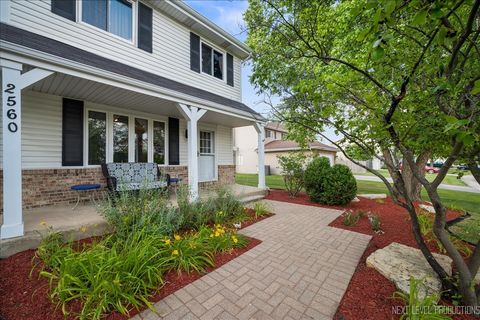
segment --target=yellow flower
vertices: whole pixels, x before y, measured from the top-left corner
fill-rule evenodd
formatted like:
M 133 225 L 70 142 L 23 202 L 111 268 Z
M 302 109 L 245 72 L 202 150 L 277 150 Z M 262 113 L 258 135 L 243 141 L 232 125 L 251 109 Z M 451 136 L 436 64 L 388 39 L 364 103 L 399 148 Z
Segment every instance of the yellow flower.
M 42 221 L 41 220 L 40 225 L 45 226 L 48 224 L 44 221 Z
M 80 229 L 80 231 L 84 233 L 84 231 L 85 233 L 87 229 L 86 226 L 82 226 Z
M 237 238 L 233 238 L 233 242 L 236 244 L 238 241 L 238 239 Z
M 169 239 L 167 239 L 164 241 L 166 245 L 170 245 L 171 244 L 171 240 Z
M 172 255 L 178 255 L 179 254 L 178 249 L 177 251 L 176 249 L 172 251 Z
M 220 232 L 219 231 L 215 231 L 215 237 L 219 237 L 220 236 Z
M 175 240 L 178 240 L 176 241 L 181 240 L 181 236 L 176 234 L 174 236 Z

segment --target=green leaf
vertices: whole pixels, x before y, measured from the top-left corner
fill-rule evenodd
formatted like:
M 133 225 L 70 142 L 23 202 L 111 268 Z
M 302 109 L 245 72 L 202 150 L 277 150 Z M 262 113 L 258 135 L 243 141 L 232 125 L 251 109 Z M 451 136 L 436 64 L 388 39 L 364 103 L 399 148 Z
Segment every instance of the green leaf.
M 447 122 L 447 123 L 452 124 L 457 122 L 459 120 L 455 117 L 450 115 L 446 115 L 445 118 Z
M 480 93 L 480 80 L 476 80 L 478 81 L 475 81 L 473 89 L 471 90 L 471 94 L 475 95 Z
M 427 11 L 425 10 L 421 10 L 423 11 L 418 12 L 414 18 L 413 20 L 413 24 L 416 25 L 421 25 L 425 24 L 427 15 Z
M 394 0 L 389 0 L 385 5 L 385 12 L 387 16 L 390 16 L 392 14 L 396 7 L 396 1 Z
M 372 52 L 372 58 L 375 59 L 379 59 L 383 57 L 385 52 L 384 53 L 384 49 L 380 46 L 376 47 L 375 47 Z
M 443 45 L 444 43 L 447 32 L 447 29 L 445 27 L 441 27 L 438 33 L 437 38 L 436 40 L 439 45 Z
M 457 137 L 459 138 L 457 139 L 461 141 L 466 145 L 464 146 L 469 146 L 473 145 L 474 141 L 474 137 L 468 132 L 460 132 Z

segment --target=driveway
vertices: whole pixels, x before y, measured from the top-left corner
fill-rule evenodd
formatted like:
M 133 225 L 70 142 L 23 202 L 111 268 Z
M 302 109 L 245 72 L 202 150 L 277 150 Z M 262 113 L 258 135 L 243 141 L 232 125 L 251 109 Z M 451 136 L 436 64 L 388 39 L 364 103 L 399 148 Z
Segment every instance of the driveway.
M 148 310 L 132 318 L 136 320 L 143 319 L 298 319 L 332 319 L 358 263 L 371 237 L 366 235 L 335 228 L 328 227 L 328 224 L 340 215 L 342 211 L 337 210 L 272 201 L 266 201 L 276 215 L 242 230 L 243 234 L 262 240 L 260 244 L 249 251 L 160 301 L 154 304 L 158 314 Z
M 448 190 L 465 192 L 478 193 L 480 193 L 480 189 L 476 189 L 469 186 L 461 186 L 444 184 L 440 184 L 438 189 L 443 189 Z M 374 176 L 354 175 L 357 180 L 372 181 L 380 182 L 383 181 L 379 178 L 375 176 Z M 385 178 L 391 183 L 393 183 L 393 179 L 389 177 Z

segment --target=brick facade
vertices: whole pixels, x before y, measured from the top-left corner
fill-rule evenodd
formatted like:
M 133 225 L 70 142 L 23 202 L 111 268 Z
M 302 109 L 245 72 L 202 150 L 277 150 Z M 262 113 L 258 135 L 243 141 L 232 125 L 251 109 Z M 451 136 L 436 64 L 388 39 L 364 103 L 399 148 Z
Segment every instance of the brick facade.
M 102 173 L 101 168 L 82 168 L 76 169 L 62 168 L 60 169 L 30 169 L 22 171 L 23 195 L 23 207 L 26 209 L 43 206 L 72 203 L 76 202 L 77 198 L 77 193 L 69 188 L 77 184 L 100 183 L 103 189 L 106 185 L 106 181 Z M 200 186 L 223 184 L 233 184 L 235 181 L 235 165 L 218 165 L 218 172 L 219 177 L 218 182 L 213 182 L 201 183 Z M 180 177 L 183 183 L 188 183 L 188 175 L 187 166 L 164 166 L 160 169 L 174 177 Z M 89 191 L 81 191 L 81 201 L 90 199 Z M 3 192 L 3 171 L 0 169 L 0 192 Z M 0 203 L 3 212 L 3 197 L 0 197 Z

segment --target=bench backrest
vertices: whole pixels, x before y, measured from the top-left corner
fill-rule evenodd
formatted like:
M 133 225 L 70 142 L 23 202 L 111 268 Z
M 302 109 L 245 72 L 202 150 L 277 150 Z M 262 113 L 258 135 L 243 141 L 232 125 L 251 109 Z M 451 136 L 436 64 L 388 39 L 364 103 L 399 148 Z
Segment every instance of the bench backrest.
M 158 179 L 158 165 L 155 163 L 107 163 L 105 165 L 109 176 L 114 177 L 120 182 L 126 183 L 133 182 L 137 183 L 148 182 L 154 181 Z

